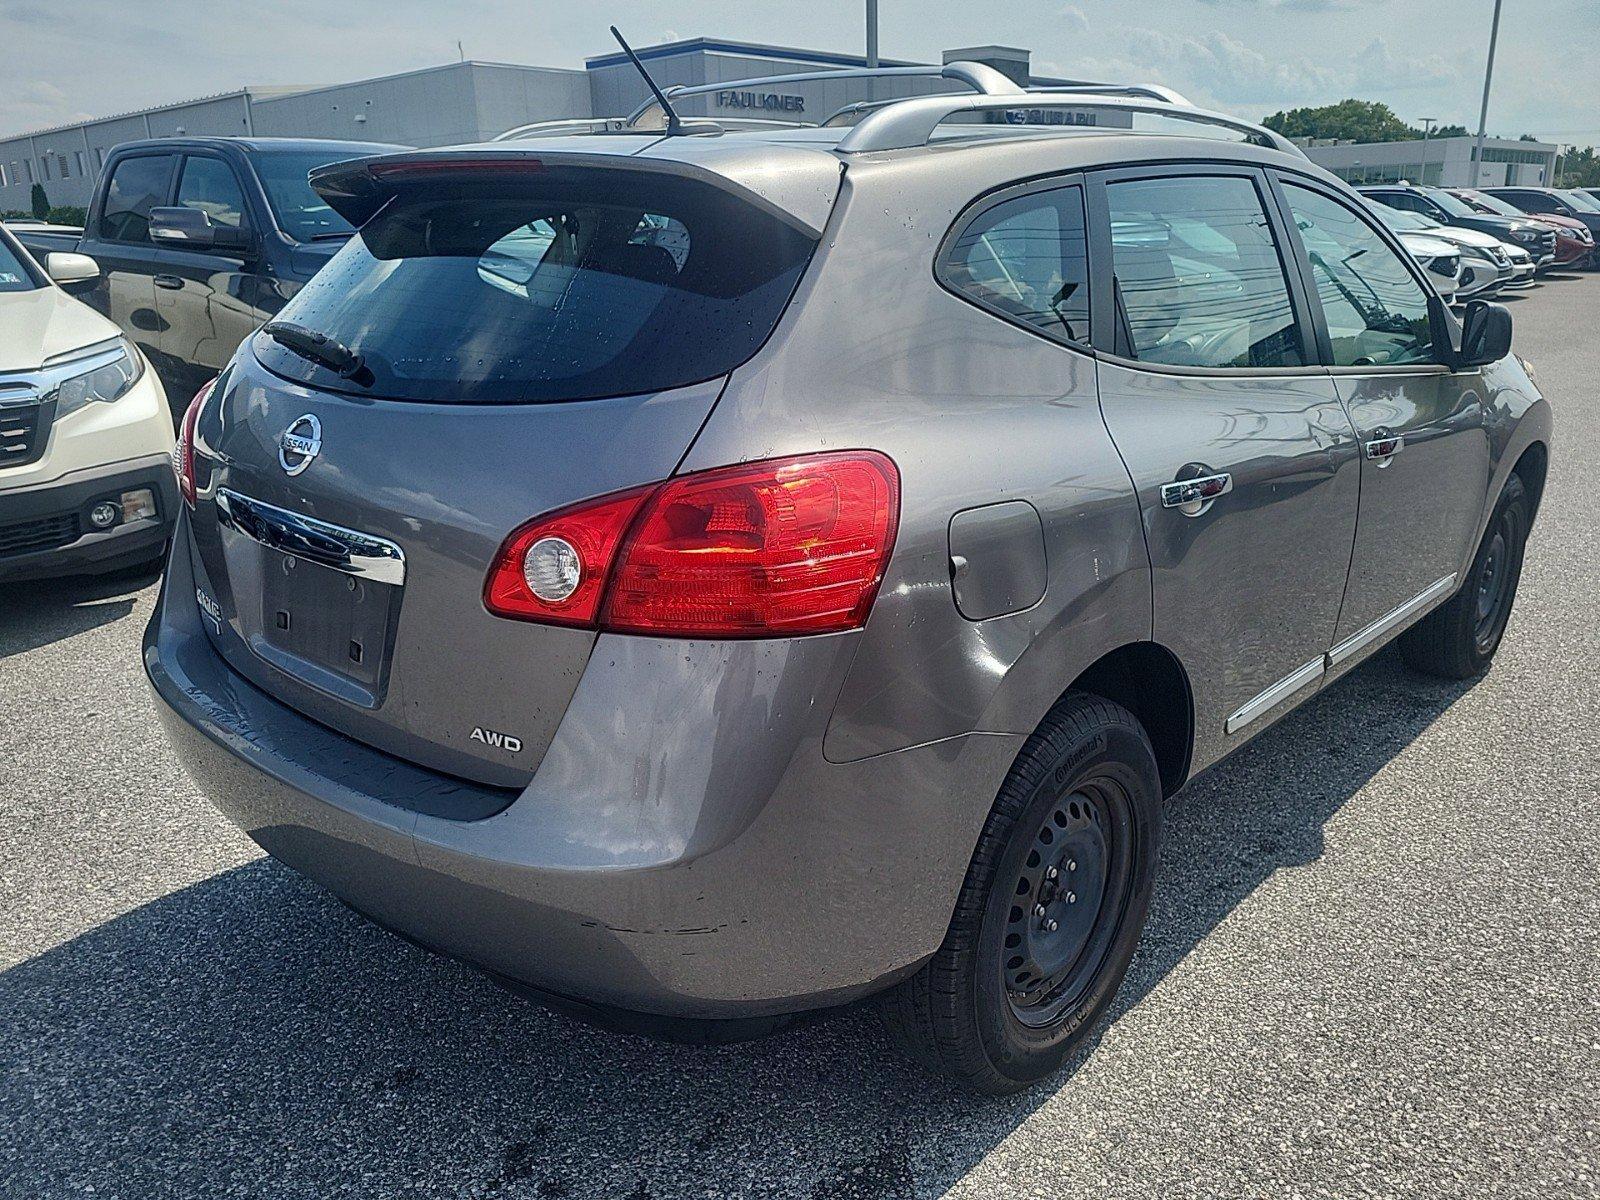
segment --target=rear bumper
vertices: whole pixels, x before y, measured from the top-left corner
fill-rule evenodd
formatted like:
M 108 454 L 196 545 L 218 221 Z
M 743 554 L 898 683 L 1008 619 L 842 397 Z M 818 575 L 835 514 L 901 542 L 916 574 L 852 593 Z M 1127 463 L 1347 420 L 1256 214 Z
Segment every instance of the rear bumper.
M 245 682 L 212 649 L 194 600 L 187 536 L 180 533 L 144 647 L 145 667 L 172 745 L 201 790 L 262 847 L 381 923 L 423 944 L 553 996 L 635 1013 L 714 1020 L 771 1016 L 822 1007 L 869 993 L 914 969 L 939 946 L 982 821 L 1022 737 L 973 734 L 839 766 L 825 761 L 821 747 L 833 696 L 854 652 L 854 636 L 730 644 L 603 636 L 532 784 L 489 818 L 457 821 L 418 810 L 416 794 L 481 788 L 418 768 L 316 725 Z
M 70 473 L 47 484 L 16 490 L 0 490 L 0 580 L 18 580 L 108 572 L 158 557 L 173 527 L 179 499 L 169 460 L 165 455 L 158 455 Z M 123 493 L 146 487 L 156 495 L 157 517 L 95 529 L 88 515 L 101 500 L 117 503 Z M 38 546 L 7 552 L 3 547 L 6 543 L 20 547 Z

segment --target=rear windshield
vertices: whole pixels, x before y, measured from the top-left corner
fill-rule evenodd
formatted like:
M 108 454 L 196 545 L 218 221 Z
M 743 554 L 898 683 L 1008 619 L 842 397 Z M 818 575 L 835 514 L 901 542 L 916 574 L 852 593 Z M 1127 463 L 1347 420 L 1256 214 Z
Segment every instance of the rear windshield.
M 747 360 L 770 334 L 812 253 L 816 242 L 781 219 L 706 183 L 653 174 L 590 170 L 549 171 L 537 185 L 435 183 L 402 192 L 360 230 L 277 316 L 326 336 L 360 357 L 360 369 L 342 377 L 259 334 L 253 343 L 259 359 L 276 373 L 317 386 L 385 398 L 450 402 L 523 402 L 584 399 L 661 390 L 715 378 Z

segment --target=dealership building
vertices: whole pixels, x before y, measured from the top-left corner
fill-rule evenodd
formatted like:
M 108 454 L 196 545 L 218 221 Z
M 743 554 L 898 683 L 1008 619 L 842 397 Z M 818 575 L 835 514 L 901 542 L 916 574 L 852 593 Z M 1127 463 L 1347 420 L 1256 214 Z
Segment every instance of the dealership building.
M 1448 187 L 1546 186 L 1554 177 L 1559 146 L 1539 142 L 1486 138 L 1481 162 L 1474 171 L 1475 137 L 1443 137 L 1420 140 L 1373 143 L 1300 141 L 1307 155 L 1315 162 L 1353 184 L 1398 182 L 1403 179 L 1415 183 Z
M 321 137 L 432 146 L 482 141 L 532 121 L 625 115 L 649 96 L 645 84 L 620 52 L 588 58 L 581 69 L 467 61 L 329 87 L 246 87 L 230 92 L 0 139 L 0 211 L 29 209 L 32 184 L 42 184 L 51 205 L 86 205 L 105 156 L 115 145 L 136 139 L 181 136 Z M 933 77 L 879 77 L 788 83 L 767 88 L 717 90 L 683 99 L 677 106 L 682 115 L 745 117 L 816 123 L 843 106 L 860 101 L 967 89 L 962 84 Z M 761 76 L 862 67 L 867 60 L 854 55 L 700 38 L 642 48 L 638 53 L 662 87 L 707 85 Z M 1080 81 L 1032 75 L 1029 50 L 991 45 L 945 50 L 942 61 L 981 61 L 1022 85 L 1061 85 Z M 1070 114 L 1086 123 L 1107 123 L 1107 115 Z M 921 65 L 887 58 L 882 66 Z

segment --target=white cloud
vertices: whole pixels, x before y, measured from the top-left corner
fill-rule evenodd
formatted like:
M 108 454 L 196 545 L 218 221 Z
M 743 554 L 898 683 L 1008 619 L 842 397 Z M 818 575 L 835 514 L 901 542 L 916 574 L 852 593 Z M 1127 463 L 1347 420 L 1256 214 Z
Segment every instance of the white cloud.
M 1090 27 L 1088 18 L 1082 9 L 1073 5 L 1066 5 L 1059 11 L 1058 15 L 1069 32 L 1080 35 L 1087 34 Z

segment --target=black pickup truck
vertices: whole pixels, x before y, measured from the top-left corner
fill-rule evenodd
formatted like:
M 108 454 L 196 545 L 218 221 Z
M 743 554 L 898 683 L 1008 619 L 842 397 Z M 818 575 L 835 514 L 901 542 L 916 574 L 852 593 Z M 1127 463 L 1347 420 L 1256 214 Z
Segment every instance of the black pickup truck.
M 104 163 L 81 236 L 20 225 L 12 231 L 39 259 L 51 251 L 74 251 L 92 256 L 102 269 L 98 282 L 79 296 L 113 320 L 140 345 L 160 375 L 175 413 L 180 415 L 199 386 L 219 372 L 245 337 L 275 314 L 351 235 L 353 229 L 312 191 L 306 180 L 310 169 L 332 162 L 402 149 L 394 145 L 326 140 L 184 137 L 131 142 L 116 146 Z

